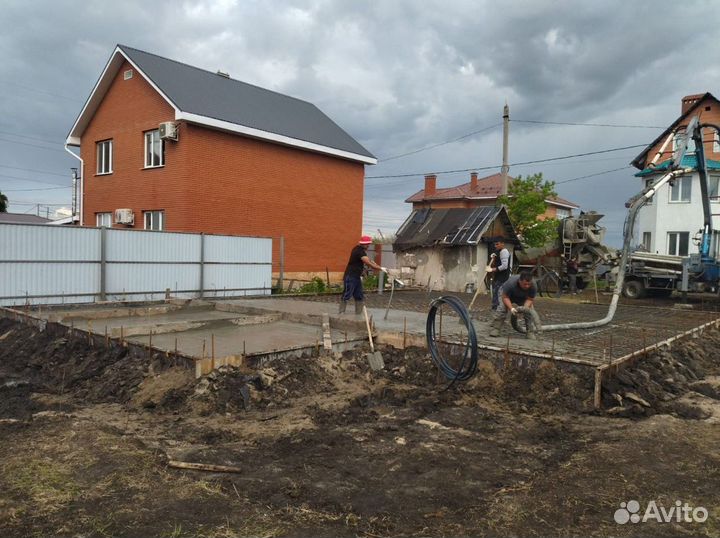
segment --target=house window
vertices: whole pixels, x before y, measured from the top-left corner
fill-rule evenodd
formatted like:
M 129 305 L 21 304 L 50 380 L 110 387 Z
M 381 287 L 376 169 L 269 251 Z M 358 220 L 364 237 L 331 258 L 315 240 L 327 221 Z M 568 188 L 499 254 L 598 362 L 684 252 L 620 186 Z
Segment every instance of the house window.
M 673 154 L 677 151 L 679 146 L 683 143 L 687 135 L 685 131 L 675 133 L 673 140 Z M 687 155 L 691 155 L 695 153 L 695 144 L 694 140 L 690 137 L 687 142 L 687 148 L 685 154 Z
M 96 227 L 112 227 L 112 214 L 109 212 L 104 212 L 102 213 L 96 213 Z
M 96 173 L 99 175 L 112 173 L 112 140 L 106 140 L 104 141 L 97 142 L 97 169 Z
M 676 179 L 673 184 L 670 191 L 670 202 L 679 202 L 683 203 L 690 202 L 691 194 L 692 176 L 683 176 L 683 177 Z
M 560 220 L 563 219 L 570 217 L 570 213 L 571 214 L 569 209 L 560 208 L 556 208 L 556 218 Z
M 720 175 L 709 176 L 708 193 L 711 202 L 716 202 L 720 201 L 719 197 L 720 197 L 719 189 L 720 183 Z
M 164 229 L 164 211 L 144 211 L 144 229 L 149 230 L 154 230 L 159 231 Z
M 654 183 L 654 179 L 646 179 L 645 182 L 645 189 L 646 191 L 650 189 L 653 185 Z M 649 198 L 646 204 L 647 205 L 652 205 L 654 199 L 654 195 L 653 197 Z
M 164 166 L 164 141 L 161 140 L 159 130 L 145 132 L 145 167 L 148 168 L 159 167 Z
M 643 232 L 642 246 L 646 251 L 651 252 L 651 232 Z
M 668 255 L 687 256 L 689 251 L 689 232 L 668 232 Z

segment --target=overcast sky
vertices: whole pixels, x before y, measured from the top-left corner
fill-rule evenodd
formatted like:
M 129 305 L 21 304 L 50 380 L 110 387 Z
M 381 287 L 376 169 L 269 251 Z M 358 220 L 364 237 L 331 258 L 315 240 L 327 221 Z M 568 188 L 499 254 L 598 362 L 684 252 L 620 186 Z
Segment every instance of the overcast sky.
M 719 41 L 720 2 L 699 0 L 686 2 L 589 0 L 465 1 L 231 1 L 49 1 L 5 0 L 2 5 L 0 44 L 0 190 L 9 197 L 11 212 L 36 212 L 35 204 L 70 207 L 70 169 L 78 163 L 63 150 L 63 142 L 116 44 L 123 44 L 202 68 L 229 72 L 231 77 L 312 102 L 380 159 L 378 165 L 366 167 L 364 232 L 394 233 L 411 210 L 404 200 L 423 187 L 424 173 L 479 168 L 480 178 L 498 171 L 502 158 L 502 108 L 506 101 L 510 107 L 510 160 L 511 164 L 651 143 L 679 114 L 682 95 L 720 91 Z M 625 213 L 624 202 L 642 186 L 628 165 L 642 147 L 550 162 L 510 167 L 512 176 L 540 173 L 557 183 L 557 193 L 589 210 L 603 212 L 609 243 L 618 245 Z M 469 171 L 438 175 L 439 188 L 469 181 Z M 478 132 L 461 140 L 398 158 L 391 158 Z M 626 127 L 576 126 L 529 122 L 544 122 L 621 125 Z M 375 177 L 412 174 L 408 177 Z

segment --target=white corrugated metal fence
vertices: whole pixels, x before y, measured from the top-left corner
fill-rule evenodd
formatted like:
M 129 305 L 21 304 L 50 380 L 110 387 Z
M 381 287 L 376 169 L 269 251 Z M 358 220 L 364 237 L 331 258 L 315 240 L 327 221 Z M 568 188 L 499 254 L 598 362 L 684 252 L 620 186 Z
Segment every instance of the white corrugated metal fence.
M 270 294 L 272 283 L 272 240 L 268 238 L 243 237 L 164 232 L 15 224 L 0 224 L 0 305 L 73 303 L 106 300 L 155 300 L 164 298 L 168 288 L 173 296 L 188 297 L 214 297 Z

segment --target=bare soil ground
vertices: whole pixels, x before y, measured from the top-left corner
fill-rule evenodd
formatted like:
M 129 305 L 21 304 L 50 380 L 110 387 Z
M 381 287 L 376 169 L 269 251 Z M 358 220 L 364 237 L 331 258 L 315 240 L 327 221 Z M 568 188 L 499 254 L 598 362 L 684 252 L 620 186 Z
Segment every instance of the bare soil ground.
M 592 379 L 559 371 L 550 363 L 535 370 L 495 368 L 485 360 L 473 380 L 449 390 L 423 349 L 382 349 L 387 369 L 371 373 L 362 350 L 336 357 L 306 357 L 276 362 L 260 371 L 228 367 L 200 379 L 160 358 L 132 358 L 123 347 L 112 350 L 90 348 L 85 341 L 54 337 L 8 320 L 0 320 L 0 535 L 5 536 L 601 536 L 720 536 L 720 333 L 712 331 L 648 358 L 634 369 L 623 372 L 604 392 L 605 412 L 591 411 Z M 672 506 L 676 500 L 707 508 L 710 518 L 704 523 L 646 523 L 618 525 L 613 512 L 630 499 Z M 214 473 L 169 468 L 168 459 L 239 467 L 239 473 Z

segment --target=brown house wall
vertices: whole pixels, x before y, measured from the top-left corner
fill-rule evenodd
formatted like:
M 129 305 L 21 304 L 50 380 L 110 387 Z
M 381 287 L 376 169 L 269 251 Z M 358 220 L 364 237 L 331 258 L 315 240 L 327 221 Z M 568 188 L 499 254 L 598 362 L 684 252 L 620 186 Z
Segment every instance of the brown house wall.
M 81 153 L 85 161 L 84 206 L 84 224 L 94 226 L 97 212 L 111 212 L 119 208 L 131 208 L 135 214 L 135 228 L 143 229 L 143 210 L 164 210 L 164 230 L 272 237 L 274 266 L 277 272 L 279 236 L 285 237 L 285 272 L 343 271 L 350 251 L 359 238 L 362 226 L 364 164 L 357 163 L 226 133 L 183 122 L 179 127 L 179 142 L 165 142 L 165 167 L 144 170 L 144 131 L 156 129 L 160 122 L 174 120 L 174 109 L 136 72 L 131 80 L 123 80 L 123 72 L 131 66 L 127 64 L 122 67 L 82 137 Z M 113 138 L 113 174 L 96 176 L 96 141 Z
M 691 118 L 699 114 L 701 123 L 710 123 L 720 126 L 720 102 L 710 98 L 705 98 L 693 112 L 678 125 L 683 127 L 687 126 Z M 713 139 L 714 133 L 712 129 L 706 129 L 703 133 L 704 147 L 706 159 L 720 160 L 720 153 L 713 151 Z M 665 136 L 645 155 L 644 169 L 650 161 L 651 162 L 664 143 L 667 136 Z M 658 162 L 662 162 L 672 158 L 672 154 L 673 146 L 671 141 L 665 149 L 665 153 L 659 158 Z

